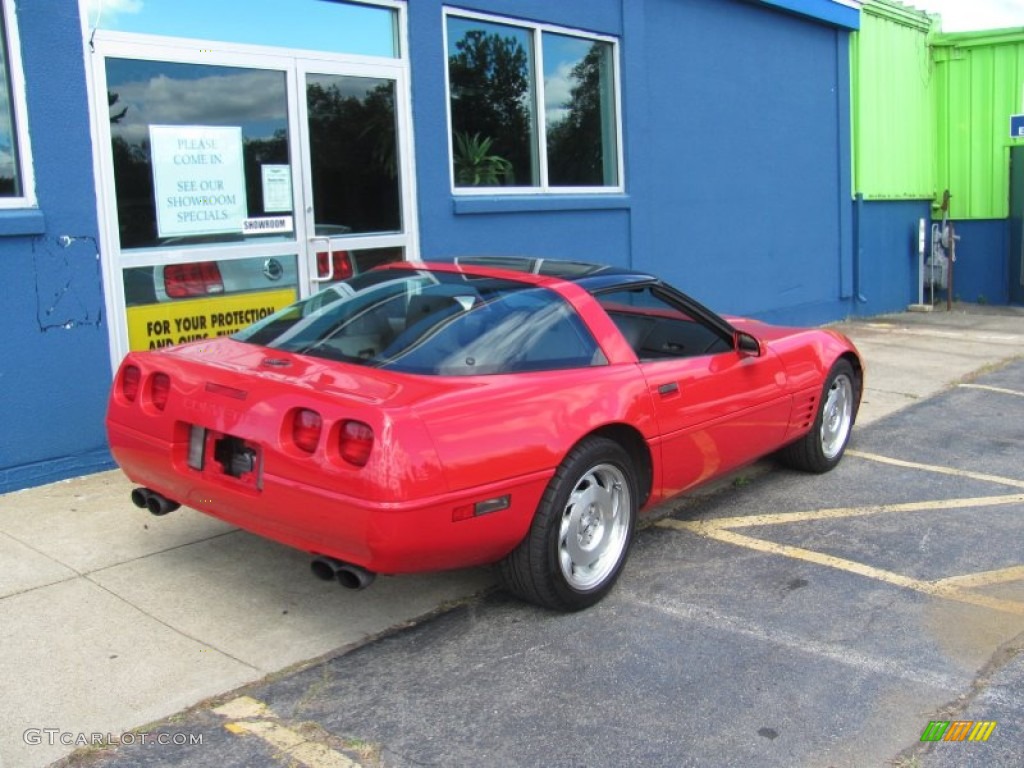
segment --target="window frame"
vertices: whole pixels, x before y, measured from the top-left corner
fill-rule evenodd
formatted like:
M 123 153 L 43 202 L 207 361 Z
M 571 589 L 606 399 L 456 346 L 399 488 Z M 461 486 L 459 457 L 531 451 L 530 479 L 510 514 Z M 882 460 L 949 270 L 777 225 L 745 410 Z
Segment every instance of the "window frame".
M 16 156 L 15 167 L 20 176 L 21 195 L 0 198 L 0 210 L 36 208 L 37 202 L 31 148 L 29 138 L 25 89 L 25 83 L 15 5 L 14 0 L 0 0 L 0 11 L 3 15 L 3 30 L 6 34 L 5 44 L 12 131 L 12 139 L 16 146 Z
M 442 10 L 442 26 L 443 38 L 449 185 L 453 195 L 469 198 L 478 197 L 541 195 L 563 196 L 596 195 L 622 195 L 625 191 L 625 181 L 620 46 L 618 37 L 540 22 L 530 22 L 503 16 L 482 13 L 444 6 Z M 529 186 L 460 186 L 456 184 L 454 165 L 455 151 L 453 129 L 451 87 L 448 59 L 449 42 L 448 27 L 449 17 L 515 27 L 529 32 L 532 41 L 534 70 L 531 83 L 535 99 L 536 123 L 535 148 L 539 173 L 538 184 Z M 545 99 L 543 33 L 553 34 L 610 44 L 613 69 L 613 88 L 615 143 L 615 160 L 617 184 L 600 186 L 554 186 L 549 183 L 547 128 Z

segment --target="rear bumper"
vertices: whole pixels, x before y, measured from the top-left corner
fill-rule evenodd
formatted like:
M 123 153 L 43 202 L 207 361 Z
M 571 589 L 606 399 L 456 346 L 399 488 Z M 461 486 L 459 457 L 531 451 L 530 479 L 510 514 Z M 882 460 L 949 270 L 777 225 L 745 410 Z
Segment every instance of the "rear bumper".
M 266 538 L 312 553 L 330 556 L 381 573 L 406 573 L 449 569 L 493 563 L 506 555 L 524 538 L 553 470 L 515 478 L 504 482 L 400 502 L 374 502 L 274 474 L 271 468 L 264 468 L 259 489 L 226 476 L 180 466 L 172 460 L 172 444 L 108 420 L 108 434 L 113 456 L 130 480 L 175 501 Z M 477 503 L 505 495 L 511 497 L 508 509 L 455 521 L 453 515 Z

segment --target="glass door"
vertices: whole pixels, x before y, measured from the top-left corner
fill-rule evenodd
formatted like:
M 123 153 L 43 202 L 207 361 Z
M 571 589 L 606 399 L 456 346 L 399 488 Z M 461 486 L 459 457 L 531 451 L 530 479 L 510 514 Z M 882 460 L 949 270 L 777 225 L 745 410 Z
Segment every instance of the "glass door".
M 294 77 L 286 61 L 260 66 L 234 64 L 229 56 L 214 64 L 156 58 L 150 49 L 147 57 L 109 55 L 103 58 L 102 82 L 107 110 L 104 208 L 111 261 L 108 273 L 123 323 L 122 349 L 151 349 L 230 333 L 295 300 L 302 293 L 304 264 L 296 241 L 305 221 L 295 214 L 297 196 L 293 178 L 301 146 L 292 92 Z
M 407 223 L 412 215 L 409 181 L 412 175 L 400 136 L 407 134 L 407 123 L 400 96 L 404 91 L 404 74 L 399 66 L 389 70 L 382 68 L 326 67 L 324 62 L 300 62 L 298 77 L 304 89 L 301 117 L 305 139 L 305 203 L 309 291 L 315 291 L 330 283 L 370 269 L 382 263 L 406 258 L 410 244 Z

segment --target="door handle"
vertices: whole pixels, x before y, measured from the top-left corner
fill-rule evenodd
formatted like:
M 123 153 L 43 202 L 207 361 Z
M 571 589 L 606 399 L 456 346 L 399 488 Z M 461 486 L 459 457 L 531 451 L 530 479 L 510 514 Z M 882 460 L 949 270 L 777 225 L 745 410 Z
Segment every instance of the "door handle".
M 658 386 L 658 394 L 665 397 L 679 393 L 679 386 L 677 382 L 670 382 Z
M 333 281 L 334 277 L 333 272 L 333 261 L 331 251 L 331 243 L 329 237 L 319 236 L 309 237 L 309 242 L 313 257 L 311 281 L 317 283 Z M 328 275 L 322 277 L 319 275 L 318 254 L 319 252 L 318 243 L 323 243 L 325 247 L 327 264 Z

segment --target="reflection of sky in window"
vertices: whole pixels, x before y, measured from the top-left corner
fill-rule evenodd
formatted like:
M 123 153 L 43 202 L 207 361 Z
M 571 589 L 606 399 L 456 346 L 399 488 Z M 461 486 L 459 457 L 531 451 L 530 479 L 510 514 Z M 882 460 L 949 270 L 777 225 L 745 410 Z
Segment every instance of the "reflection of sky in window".
M 572 88 L 575 83 L 572 73 L 573 68 L 584 58 L 594 44 L 592 41 L 575 37 L 545 33 L 543 39 L 545 99 L 546 123 L 552 126 L 567 115 L 566 105 L 570 102 Z
M 289 0 L 287 12 L 281 12 L 285 3 L 280 0 L 247 0 L 243 3 L 203 0 L 88 0 L 88 24 L 102 29 L 258 45 L 391 57 L 397 56 L 395 12 L 391 9 L 338 2 L 334 0 Z
M 118 100 L 111 108 L 111 115 L 127 108 L 124 116 L 112 129 L 115 134 L 131 142 L 139 142 L 147 138 L 149 124 L 242 125 L 246 138 L 271 138 L 276 130 L 286 128 L 285 78 L 283 72 L 202 65 L 116 59 L 110 58 L 107 62 L 107 92 L 118 94 Z

